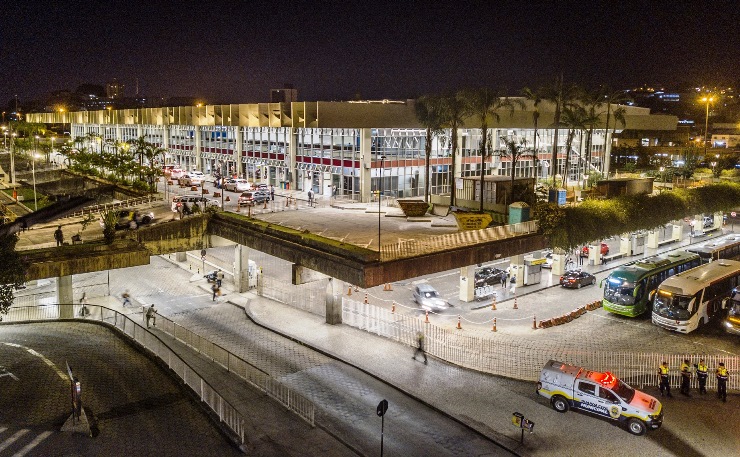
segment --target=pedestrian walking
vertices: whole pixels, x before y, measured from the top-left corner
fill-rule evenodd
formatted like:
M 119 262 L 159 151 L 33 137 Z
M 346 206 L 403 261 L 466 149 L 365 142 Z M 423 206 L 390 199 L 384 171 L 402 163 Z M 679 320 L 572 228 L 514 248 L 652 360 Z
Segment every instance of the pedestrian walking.
M 130 299 L 130 295 L 127 289 L 122 295 L 123 301 L 123 308 L 132 304 Z
M 685 358 L 681 366 L 681 385 L 680 390 L 681 394 L 686 396 L 690 396 L 690 386 L 691 374 L 689 360 Z
M 275 194 L 275 190 L 273 185 L 271 185 L 270 188 L 270 195 L 271 201 L 274 201 Z
M 517 280 L 516 276 L 512 276 L 510 279 L 510 292 L 513 294 L 517 293 L 516 292 Z
M 157 310 L 153 307 L 156 305 L 152 304 L 146 311 L 146 318 L 147 328 L 150 328 L 150 320 L 152 321 L 152 325 L 156 327 L 156 316 Z
M 64 238 L 63 235 L 62 226 L 58 224 L 58 228 L 55 230 L 54 234 L 54 238 L 56 242 L 56 246 L 60 246 L 63 245 Z
M 337 191 L 337 187 L 336 185 L 332 185 L 332 196 L 335 197 L 336 197 Z
M 80 316 L 83 317 L 89 315 L 89 311 L 86 306 L 86 302 L 87 302 L 86 298 L 86 294 L 84 291 L 79 301 L 80 305 Z
M 313 199 L 314 195 L 312 189 L 309 189 L 307 194 L 308 196 L 308 200 L 309 206 L 312 206 L 313 204 Z
M 718 389 L 717 394 L 717 398 L 721 398 L 723 402 L 726 402 L 727 395 L 726 390 L 727 382 L 729 378 L 729 373 L 725 366 L 723 362 L 720 362 L 718 367 L 715 372 L 717 380 L 717 385 Z
M 224 278 L 224 274 L 222 270 L 220 269 L 219 268 L 216 274 L 216 283 L 218 288 L 220 289 Z
M 659 382 L 659 388 L 661 393 L 661 397 L 664 396 L 664 393 L 667 394 L 668 398 L 672 398 L 672 393 L 671 395 L 670 389 L 669 370 L 668 363 L 664 361 L 658 368 Z
M 420 354 L 423 355 L 424 359 L 424 364 L 427 364 L 427 357 L 426 353 L 424 349 L 424 336 L 422 332 L 418 332 L 417 335 L 417 347 L 412 358 L 414 360 L 416 360 L 416 356 Z
M 699 386 L 699 394 L 706 394 L 706 383 L 708 376 L 708 368 L 706 364 L 704 359 L 700 359 L 699 363 L 695 365 L 696 372 Z
M 216 297 L 219 292 L 219 288 L 217 284 L 218 283 L 214 283 L 211 288 L 212 288 L 212 301 L 215 301 Z
M 501 275 L 500 281 L 501 283 L 501 287 L 504 289 L 506 289 L 507 285 L 508 276 L 507 272 L 504 271 Z

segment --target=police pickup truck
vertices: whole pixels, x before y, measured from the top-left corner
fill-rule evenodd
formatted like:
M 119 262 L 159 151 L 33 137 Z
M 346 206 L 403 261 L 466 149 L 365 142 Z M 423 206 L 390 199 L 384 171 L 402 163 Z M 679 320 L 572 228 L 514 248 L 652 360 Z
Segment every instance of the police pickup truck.
M 582 410 L 600 417 L 625 424 L 629 432 L 636 435 L 642 435 L 649 429 L 656 429 L 661 426 L 663 417 L 661 404 L 656 398 L 634 389 L 608 372 L 601 373 L 551 360 L 543 367 L 537 387 L 537 394 L 549 399 L 554 409 L 565 414 L 570 408 Z

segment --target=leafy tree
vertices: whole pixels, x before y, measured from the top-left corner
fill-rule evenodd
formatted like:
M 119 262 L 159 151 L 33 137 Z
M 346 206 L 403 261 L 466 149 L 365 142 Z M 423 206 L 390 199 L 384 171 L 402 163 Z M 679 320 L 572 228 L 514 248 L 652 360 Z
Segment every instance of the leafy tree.
M 504 150 L 498 151 L 501 156 L 509 158 L 511 162 L 511 193 L 509 203 L 515 202 L 515 175 L 516 165 L 520 159 L 533 156 L 534 154 L 530 148 L 527 148 L 527 142 L 524 138 L 517 140 L 514 138 L 510 138 L 502 136 L 500 139 L 504 144 Z
M 25 280 L 27 266 L 15 249 L 18 238 L 16 234 L 0 236 L 0 258 L 2 258 L 3 268 L 0 268 L 0 315 L 7 314 L 13 302 L 14 296 L 14 290 L 22 285 Z
M 554 183 L 557 172 L 557 168 L 559 133 L 561 126 L 561 115 L 564 108 L 570 106 L 577 97 L 580 90 L 574 85 L 564 85 L 562 74 L 556 80 L 552 86 L 543 87 L 540 91 L 543 100 L 547 100 L 555 105 L 554 122 L 553 127 L 554 131 L 551 170 Z M 565 173 L 567 176 L 567 168 Z
M 463 127 L 465 118 L 468 116 L 470 111 L 469 104 L 463 93 L 459 91 L 458 92 L 448 93 L 442 97 L 442 109 L 443 125 L 451 130 L 451 163 L 450 174 L 451 196 L 451 205 L 454 206 L 456 202 L 456 190 L 454 181 L 455 177 L 454 172 L 456 165 L 456 159 L 459 141 L 458 132 L 459 128 Z
M 609 150 L 609 146 L 611 145 L 611 138 L 613 135 L 613 130 L 611 136 L 609 134 L 609 129 L 612 113 L 612 105 L 620 105 L 631 101 L 631 99 L 625 91 L 614 91 L 608 88 L 603 88 L 603 101 L 607 106 L 605 131 L 605 150 Z M 624 126 L 624 108 L 622 107 L 616 106 L 615 112 L 615 122 L 621 122 Z M 605 167 L 604 174 L 608 177 L 610 161 L 610 157 L 605 157 L 604 164 Z M 619 112 L 617 115 L 617 109 Z
M 533 105 L 532 120 L 534 129 L 533 148 L 533 153 L 535 176 L 539 179 L 539 154 L 537 146 L 538 136 L 538 122 L 540 115 L 539 106 L 543 99 L 540 91 L 530 89 L 525 87 L 522 91 L 522 94 L 527 100 L 532 101 Z
M 430 165 L 433 139 L 442 134 L 443 130 L 442 103 L 442 99 L 437 96 L 422 96 L 416 102 L 415 107 L 417 119 L 425 129 L 425 178 L 424 201 L 429 203 L 430 187 Z
M 103 233 L 104 239 L 107 244 L 113 243 L 115 236 L 115 227 L 119 219 L 118 215 L 118 211 L 111 209 L 101 214 L 101 216 L 103 227 Z

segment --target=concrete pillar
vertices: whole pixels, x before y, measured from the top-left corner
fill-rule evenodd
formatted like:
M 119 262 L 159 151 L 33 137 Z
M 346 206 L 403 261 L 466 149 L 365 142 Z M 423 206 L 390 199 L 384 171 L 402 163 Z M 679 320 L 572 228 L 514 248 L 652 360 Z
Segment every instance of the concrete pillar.
M 623 255 L 624 256 L 630 256 L 631 254 L 631 243 L 630 234 L 623 234 L 620 238 L 620 246 L 619 253 Z
M 514 278 L 516 278 L 516 286 L 519 287 L 524 285 L 524 255 L 522 254 L 520 255 L 515 255 L 510 258 L 509 276 L 510 282 Z
M 589 255 L 588 257 L 589 265 L 599 265 L 601 262 L 601 248 L 600 243 L 595 245 L 589 245 Z
M 465 302 L 469 302 L 475 300 L 475 275 L 476 265 L 469 265 L 471 266 L 461 267 L 460 269 L 459 290 L 460 288 L 459 299 Z
M 204 174 L 206 169 L 205 164 L 205 160 L 204 155 L 202 151 L 202 145 L 201 130 L 200 126 L 194 126 L 194 147 L 193 154 L 197 164 L 195 168 L 202 171 Z
M 342 324 L 342 302 L 344 283 L 336 278 L 329 278 L 326 288 L 325 302 L 326 304 L 326 323 L 332 325 Z
M 552 255 L 553 261 L 551 268 L 551 274 L 559 276 L 564 274 L 566 267 L 566 257 L 567 257 L 565 253 L 554 253 L 554 251 Z
M 63 276 L 57 277 L 57 303 L 61 305 L 74 304 L 72 280 L 72 275 Z M 59 308 L 59 316 L 63 319 L 69 319 L 74 318 L 74 312 L 73 307 L 67 306 Z
M 246 292 L 250 289 L 250 285 L 256 286 L 256 284 L 250 284 L 249 271 L 249 251 L 248 247 L 238 244 L 235 247 L 233 270 L 234 283 L 236 290 L 240 293 Z M 254 279 L 256 283 L 256 271 L 254 271 L 255 277 Z
M 371 177 L 372 153 L 371 148 L 372 144 L 371 137 L 371 129 L 367 128 L 360 129 L 360 167 L 359 171 L 360 177 L 360 200 L 363 204 L 371 201 Z
M 659 236 L 658 231 L 657 231 L 652 230 L 648 232 L 647 242 L 646 244 L 647 248 L 657 249 L 659 246 Z
M 679 223 L 673 223 L 672 226 L 672 230 L 671 239 L 680 242 L 683 238 L 683 225 Z
M 289 169 L 289 181 L 290 189 L 297 189 L 297 177 L 296 162 L 298 138 L 297 129 L 290 128 L 286 128 L 286 138 L 288 142 L 286 153 L 287 155 L 285 162 Z
M 176 252 L 176 261 L 179 262 L 184 262 L 187 260 L 187 256 L 186 252 Z

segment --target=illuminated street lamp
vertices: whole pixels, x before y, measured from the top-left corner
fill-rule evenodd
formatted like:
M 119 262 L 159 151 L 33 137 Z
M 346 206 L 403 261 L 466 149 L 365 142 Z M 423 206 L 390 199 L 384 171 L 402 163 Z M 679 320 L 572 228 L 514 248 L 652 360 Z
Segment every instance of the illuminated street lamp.
M 11 182 L 12 184 L 16 184 L 15 166 L 14 162 L 14 158 L 15 140 L 17 136 L 17 132 L 13 132 L 11 135 L 10 160 L 11 178 Z
M 382 197 L 383 177 L 384 163 L 386 156 L 382 155 L 384 156 L 380 156 L 381 163 L 379 184 L 378 187 L 378 203 L 379 201 L 378 208 L 378 242 L 379 258 L 381 253 L 381 207 Z
M 34 203 L 34 211 L 37 211 L 37 195 L 36 191 L 35 168 L 35 161 L 37 157 L 37 149 L 39 137 L 37 134 L 35 137 L 34 149 L 34 153 L 32 159 L 32 173 L 33 181 Z
M 704 135 L 704 157 L 706 158 L 707 151 L 708 129 L 708 122 L 709 104 L 714 101 L 714 96 L 706 96 L 700 99 L 706 104 L 705 126 Z

